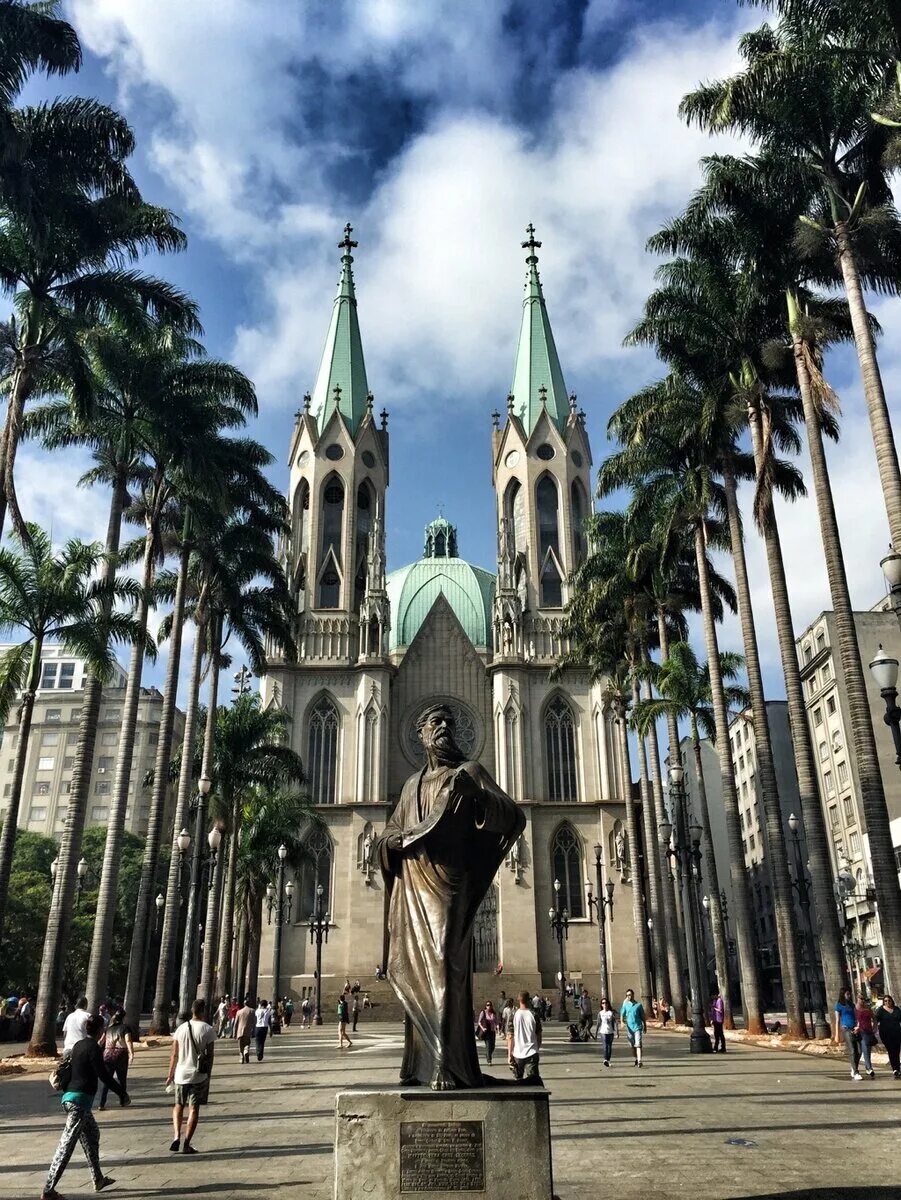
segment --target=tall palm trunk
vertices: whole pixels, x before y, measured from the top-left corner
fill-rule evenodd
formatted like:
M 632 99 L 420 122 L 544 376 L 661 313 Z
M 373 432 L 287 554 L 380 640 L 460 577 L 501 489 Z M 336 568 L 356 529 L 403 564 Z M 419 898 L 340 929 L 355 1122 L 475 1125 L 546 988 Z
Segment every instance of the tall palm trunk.
M 173 828 L 170 860 L 155 993 L 150 1028 L 151 1034 L 165 1034 L 169 1032 L 169 1010 L 175 965 L 182 866 L 177 841 L 180 831 L 188 822 L 192 790 L 195 735 L 201 671 L 205 646 L 202 621 L 196 624 L 191 670 L 186 701 L 184 733 L 181 750 L 181 763 Z
M 774 911 L 788 1033 L 792 1037 L 806 1037 L 801 969 L 798 955 L 799 939 L 771 739 L 745 555 L 741 520 L 738 508 L 734 474 L 726 465 L 722 471 L 726 490 L 730 543 L 736 579 L 736 589 L 753 721 L 757 767 L 756 777 L 763 809 L 766 834 L 766 862 L 773 888 Z M 796 653 L 793 632 L 791 638 L 793 661 Z
M 0 833 L 0 944 L 2 944 L 5 914 L 18 821 L 18 816 L 36 694 L 40 681 L 43 636 L 36 636 L 33 643 L 26 682 L 20 704 L 18 718 L 18 742 L 16 748 L 9 801 Z
M 637 953 L 639 984 L 641 991 L 641 999 L 647 1013 L 651 1013 L 653 993 L 647 938 L 646 913 L 643 896 L 639 857 L 640 838 L 638 834 L 631 780 L 631 770 L 626 720 L 625 703 L 619 696 L 614 704 L 615 722 L 617 726 L 621 776 L 623 783 L 623 800 L 626 811 L 626 829 L 629 843 L 631 870 L 632 911 Z
M 891 540 L 896 548 L 901 546 L 901 473 L 883 384 L 876 354 L 874 337 L 864 301 L 856 257 L 847 226 L 840 221 L 835 227 L 839 261 L 850 313 L 856 350 L 862 376 L 865 397 L 887 515 Z M 893 867 L 889 873 L 890 880 L 894 879 L 896 872 Z
M 703 846 L 707 864 L 706 872 L 710 889 L 708 900 L 715 959 L 717 978 L 724 1005 L 724 1029 L 735 1029 L 731 998 L 731 979 L 728 949 L 720 885 L 709 821 L 709 812 L 700 741 L 696 717 L 691 715 L 691 738 L 698 792 L 698 810 L 695 814 L 704 827 Z
M 81 852 L 103 688 L 102 680 L 91 673 L 86 683 L 65 826 L 57 860 L 57 868 L 44 942 L 33 1031 L 26 1053 L 33 1056 L 53 1055 L 56 1050 L 56 1016 L 61 998 L 66 956 L 76 896 L 77 866 Z M 122 472 L 117 474 L 113 484 L 101 580 L 104 586 L 111 589 L 116 577 L 123 513 L 126 500 L 126 481 Z M 113 605 L 112 595 L 109 591 L 100 601 L 98 616 L 98 626 L 104 638 L 108 638 L 108 624 Z
M 896 989 L 901 983 L 901 898 L 886 801 L 859 648 L 818 413 L 814 403 L 804 347 L 795 333 L 794 340 L 795 359 L 804 410 L 816 502 L 833 607 L 840 662 L 850 715 L 852 748 L 858 776 L 861 805 L 865 817 L 882 933 L 887 978 Z M 833 904 L 825 819 L 820 805 L 811 813 L 803 812 L 817 915 L 827 997 L 837 996 L 843 979 L 840 933 Z M 816 857 L 811 847 L 817 842 Z
M 194 871 L 189 899 L 182 953 L 179 990 L 179 1017 L 186 1020 L 190 1017 L 191 1005 L 196 996 L 197 982 L 197 905 L 201 883 L 201 860 L 206 834 L 205 823 L 200 819 L 202 810 L 202 796 L 198 802 L 198 819 L 195 824 Z M 214 749 L 214 738 L 217 713 L 220 660 L 221 627 L 217 625 L 217 631 L 211 639 L 209 699 L 203 744 L 201 776 L 212 779 Z
M 257 995 L 262 929 L 262 916 L 263 894 L 254 892 L 248 899 L 248 956 L 245 993 L 255 1000 Z
M 660 826 L 667 819 L 662 781 L 660 749 L 656 726 L 651 725 L 648 738 L 654 813 L 654 834 L 652 841 L 661 880 L 660 901 L 664 926 L 670 989 L 669 998 L 674 1008 L 677 1021 L 684 1021 L 688 1015 L 684 985 L 685 965 L 675 902 L 675 884 L 666 851 L 659 834 Z M 645 679 L 643 685 L 643 697 L 648 700 L 652 699 L 652 688 L 649 680 Z M 646 646 L 643 650 L 644 665 L 650 664 Z
M 215 985 L 219 992 L 230 995 L 233 983 L 232 968 L 232 950 L 237 882 L 237 865 L 241 820 L 241 808 L 236 798 L 232 808 L 231 827 L 228 837 L 228 853 L 223 896 L 222 916 L 218 958 L 218 979 Z M 240 980 L 240 974 L 234 977 L 236 982 Z
M 126 812 L 128 805 L 144 658 L 143 646 L 134 646 L 131 653 L 120 734 L 115 790 L 107 831 L 87 979 L 86 993 L 91 1010 L 95 1009 L 106 996 L 112 947 L 120 862 Z M 146 538 L 137 620 L 142 632 L 146 631 L 149 617 L 150 593 L 154 572 L 154 559 L 152 538 Z
M 206 1001 L 208 1015 L 212 1012 L 212 1003 L 214 995 L 213 982 L 217 961 L 216 957 L 219 944 L 219 917 L 222 899 L 224 872 L 224 856 L 222 852 L 217 857 L 207 898 L 207 903 L 200 985 L 198 996 Z
M 233 976 L 235 992 L 240 993 L 245 986 L 248 950 L 248 919 L 246 903 L 241 902 L 240 911 L 238 922 L 238 934 L 236 942 L 233 966 Z
M 639 768 L 639 787 L 644 817 L 642 827 L 647 875 L 647 905 L 651 919 L 650 936 L 653 959 L 653 976 L 658 995 L 673 994 L 673 982 L 670 978 L 661 897 L 661 881 L 659 839 L 656 835 L 655 822 L 652 816 L 654 806 L 649 777 L 646 740 L 637 735 L 637 752 Z M 639 687 L 637 678 L 632 677 L 633 706 L 639 701 Z
M 703 527 L 700 522 L 695 526 L 694 535 L 704 631 L 717 743 L 735 912 L 736 936 L 741 972 L 743 1005 L 746 1027 L 751 1033 L 764 1033 L 765 1029 L 753 935 L 753 918 L 741 836 L 739 810 L 728 730 L 728 717 L 720 665 L 718 640 L 713 616 L 712 597 Z
M 127 1017 L 132 1029 L 138 1030 L 144 992 L 151 927 L 151 916 L 168 790 L 175 708 L 181 653 L 188 569 L 191 549 L 186 529 L 182 542 L 169 644 L 169 651 L 155 764 L 151 807 L 135 912 L 125 999 Z M 166 919 L 170 918 L 169 905 L 178 906 L 178 893 L 167 898 Z M 171 915 L 177 921 L 178 913 Z M 174 853 L 178 860 L 177 846 Z M 182 828 L 176 825 L 176 833 Z
M 0 537 L 2 537 L 7 511 L 11 509 L 14 527 L 19 534 L 27 539 L 27 529 L 18 508 L 15 490 L 14 471 L 17 449 L 21 437 L 25 405 L 34 387 L 34 352 L 26 350 L 22 353 L 22 359 L 15 369 L 9 394 L 6 419 L 2 436 L 2 470 L 0 477 Z

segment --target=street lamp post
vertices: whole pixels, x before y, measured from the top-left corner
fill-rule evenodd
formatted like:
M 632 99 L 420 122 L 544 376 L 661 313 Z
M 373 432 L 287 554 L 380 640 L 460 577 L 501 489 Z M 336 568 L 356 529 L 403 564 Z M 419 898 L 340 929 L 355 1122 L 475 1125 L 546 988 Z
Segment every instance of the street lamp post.
M 898 694 L 897 687 L 899 668 L 899 660 L 886 654 L 881 644 L 876 655 L 869 665 L 870 671 L 885 703 L 886 709 L 883 719 L 891 731 L 896 753 L 896 764 L 901 767 L 901 708 L 897 704 Z
M 901 553 L 890 544 L 888 554 L 882 559 L 880 564 L 887 584 L 891 606 L 901 626 Z
M 198 917 L 198 910 L 203 866 L 202 839 L 206 823 L 206 802 L 213 783 L 205 774 L 198 781 L 197 797 L 192 807 L 195 817 L 193 848 L 190 870 L 190 878 L 179 984 L 179 1011 L 178 1018 L 180 1023 L 190 1018 L 192 1003 L 196 993 L 197 977 L 196 956 Z M 182 837 L 188 837 L 185 851 L 192 842 L 185 830 L 178 838 L 180 851 Z
M 609 920 L 612 926 L 613 912 L 613 901 L 614 883 L 609 877 L 605 886 L 603 882 L 603 870 L 602 847 L 600 843 L 594 845 L 595 859 L 597 895 L 593 895 L 591 883 L 587 885 L 587 898 L 589 913 L 594 909 L 597 915 L 600 970 L 600 987 L 602 996 L 610 997 L 607 947 L 605 925 L 609 908 Z
M 288 851 L 283 843 L 278 849 L 279 867 L 277 894 L 270 894 L 267 889 L 268 903 L 270 907 L 270 924 L 274 907 L 276 926 L 274 940 L 272 976 L 273 980 L 274 999 L 277 1001 L 281 995 L 280 987 L 281 963 L 282 927 L 290 923 L 294 884 L 291 879 L 285 884 L 285 862 Z
M 154 933 L 158 931 L 160 915 L 165 904 L 165 900 L 161 893 L 158 893 L 154 903 L 155 903 L 156 914 L 155 918 Z
M 825 1018 L 825 1006 L 819 983 L 811 916 L 811 884 L 802 861 L 800 834 L 800 822 L 793 812 L 787 819 L 792 838 L 794 861 L 794 878 L 792 882 L 797 894 L 803 917 L 802 934 L 808 966 L 809 1002 L 809 1011 L 813 1038 L 818 1039 L 830 1038 L 830 1030 Z
M 331 926 L 329 912 L 323 912 L 323 899 L 324 889 L 321 883 L 316 886 L 316 896 L 314 912 L 309 916 L 310 942 L 316 945 L 315 991 L 315 1008 L 314 1023 L 322 1026 L 321 1001 L 321 978 L 322 944 L 328 941 L 328 933 Z
M 700 919 L 697 909 L 693 877 L 698 874 L 701 856 L 700 844 L 704 829 L 697 824 L 684 831 L 684 768 L 677 762 L 669 768 L 670 789 L 675 826 L 666 820 L 658 828 L 668 857 L 675 859 L 682 898 L 692 1006 L 692 1031 L 690 1037 L 690 1049 L 692 1053 L 712 1053 L 712 1044 L 705 1025 L 696 932 Z
M 548 912 L 550 926 L 557 940 L 559 953 L 559 968 L 558 972 L 559 992 L 557 1017 L 560 1022 L 568 1022 L 568 1012 L 566 1002 L 566 975 L 565 952 L 564 944 L 568 937 L 569 914 L 567 909 L 561 907 L 561 882 L 556 878 L 553 885 L 554 891 L 554 905 Z

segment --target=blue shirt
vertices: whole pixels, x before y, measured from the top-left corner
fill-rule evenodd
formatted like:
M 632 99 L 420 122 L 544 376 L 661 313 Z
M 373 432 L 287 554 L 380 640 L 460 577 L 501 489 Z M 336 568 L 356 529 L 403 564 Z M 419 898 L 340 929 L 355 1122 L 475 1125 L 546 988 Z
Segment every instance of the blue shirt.
M 835 1006 L 834 1011 L 840 1015 L 840 1026 L 844 1029 L 853 1029 L 856 1024 L 856 1017 L 854 1005 L 849 1003 L 844 1003 L 840 1001 Z
M 624 1021 L 628 1030 L 634 1032 L 638 1032 L 643 1029 L 645 1022 L 645 1016 L 642 1004 L 638 1001 L 631 1001 L 627 1000 L 623 1002 L 620 1015 Z

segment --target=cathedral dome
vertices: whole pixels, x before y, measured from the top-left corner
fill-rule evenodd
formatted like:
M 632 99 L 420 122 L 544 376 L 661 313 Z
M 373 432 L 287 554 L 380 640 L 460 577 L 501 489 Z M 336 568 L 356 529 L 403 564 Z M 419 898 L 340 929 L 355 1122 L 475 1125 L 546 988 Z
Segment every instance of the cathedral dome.
M 492 610 L 495 576 L 490 572 L 467 562 L 458 556 L 457 531 L 445 518 L 439 517 L 426 526 L 424 556 L 419 560 L 387 575 L 386 582 L 392 616 L 389 646 L 391 650 L 407 646 L 412 642 L 439 595 L 444 596 L 473 645 L 486 648 L 491 645 Z

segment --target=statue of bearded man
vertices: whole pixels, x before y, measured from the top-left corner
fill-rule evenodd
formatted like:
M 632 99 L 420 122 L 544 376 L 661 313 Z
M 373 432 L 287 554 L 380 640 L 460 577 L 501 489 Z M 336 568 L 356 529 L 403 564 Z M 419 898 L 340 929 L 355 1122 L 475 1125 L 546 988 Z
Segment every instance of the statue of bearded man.
M 482 1086 L 482 1078 L 473 1031 L 472 973 L 472 940 L 475 915 L 507 853 L 526 827 L 523 812 L 478 762 L 466 760 L 455 741 L 454 717 L 448 707 L 438 704 L 423 712 L 417 727 L 426 755 L 426 766 L 408 779 L 378 846 L 379 861 L 389 894 L 389 930 L 388 977 L 405 1008 L 405 1048 L 400 1082 L 427 1085 L 436 1090 Z

